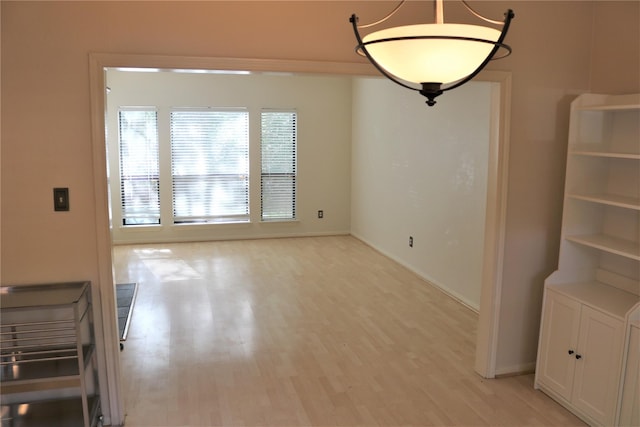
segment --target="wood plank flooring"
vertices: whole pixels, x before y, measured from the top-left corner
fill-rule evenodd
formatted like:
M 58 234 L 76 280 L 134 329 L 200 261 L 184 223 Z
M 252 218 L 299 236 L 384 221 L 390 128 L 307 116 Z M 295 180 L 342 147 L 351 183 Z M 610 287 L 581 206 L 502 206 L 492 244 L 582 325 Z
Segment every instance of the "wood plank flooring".
M 556 426 L 585 425 L 578 419 L 533 387 L 533 375 L 490 380 L 483 379 L 473 371 L 477 315 L 396 263 L 351 236 L 123 246 L 114 247 L 116 282 L 139 282 L 138 293 L 127 340 L 121 356 L 127 426 L 326 426 L 533 425 Z

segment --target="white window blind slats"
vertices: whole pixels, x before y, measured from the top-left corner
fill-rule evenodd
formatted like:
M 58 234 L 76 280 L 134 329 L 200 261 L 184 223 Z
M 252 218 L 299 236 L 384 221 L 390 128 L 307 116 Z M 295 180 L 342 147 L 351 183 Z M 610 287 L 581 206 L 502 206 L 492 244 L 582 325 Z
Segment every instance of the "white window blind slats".
M 173 110 L 170 117 L 173 191 L 173 211 L 175 223 L 213 222 L 236 222 L 249 220 L 249 158 L 248 111 L 198 110 Z
M 123 225 L 160 224 L 159 150 L 157 116 L 155 109 L 127 109 L 119 111 L 120 189 L 121 199 L 122 221 Z
M 261 116 L 261 217 L 262 221 L 277 220 L 288 220 L 296 218 L 297 137 L 297 113 L 292 111 L 262 111 Z

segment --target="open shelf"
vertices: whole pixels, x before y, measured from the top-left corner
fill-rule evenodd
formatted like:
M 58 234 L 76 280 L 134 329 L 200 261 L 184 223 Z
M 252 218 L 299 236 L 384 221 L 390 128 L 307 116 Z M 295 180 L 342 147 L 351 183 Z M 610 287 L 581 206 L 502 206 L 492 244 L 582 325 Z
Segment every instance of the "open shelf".
M 608 194 L 601 193 L 599 194 L 569 194 L 568 197 L 575 199 L 587 201 L 601 204 L 635 210 L 640 210 L 640 199 L 636 198 L 626 197 Z
M 79 378 L 80 373 L 79 368 L 77 349 L 72 348 L 45 349 L 37 351 L 2 354 L 2 367 L 0 379 L 3 383 L 3 387 L 10 386 L 15 384 L 47 381 L 52 378 L 62 379 L 60 378 Z M 83 345 L 84 365 L 88 365 L 94 349 L 92 345 Z
M 640 261 L 640 245 L 636 242 L 626 240 L 601 234 L 596 234 L 592 235 L 586 235 L 566 236 L 567 240 L 604 251 L 618 255 L 635 260 Z
M 640 160 L 640 153 L 634 152 L 612 151 L 606 146 L 590 144 L 576 144 L 571 147 L 569 154 L 576 155 L 597 157 L 614 158 L 636 160 Z
M 632 103 L 626 104 L 599 104 L 581 106 L 576 108 L 577 111 L 631 111 L 640 109 L 640 102 L 634 102 L 632 99 Z
M 83 408 L 82 400 L 78 398 L 63 399 L 28 403 L 20 403 L 1 406 L 2 422 L 2 427 L 78 427 L 84 425 Z M 99 418 L 98 414 L 100 410 L 99 398 L 91 395 L 88 399 L 88 405 L 92 414 L 91 419 L 95 421 L 90 423 L 90 427 L 99 425 Z
M 627 94 L 617 95 L 595 94 L 586 94 L 577 100 L 574 110 L 576 111 L 635 111 L 640 110 L 640 94 Z

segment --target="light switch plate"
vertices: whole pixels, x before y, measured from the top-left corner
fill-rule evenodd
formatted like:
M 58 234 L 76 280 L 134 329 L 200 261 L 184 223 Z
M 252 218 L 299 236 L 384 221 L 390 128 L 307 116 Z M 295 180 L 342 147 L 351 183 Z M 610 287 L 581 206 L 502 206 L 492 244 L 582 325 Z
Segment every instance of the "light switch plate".
M 69 211 L 69 192 L 68 188 L 53 188 L 54 206 L 54 211 Z

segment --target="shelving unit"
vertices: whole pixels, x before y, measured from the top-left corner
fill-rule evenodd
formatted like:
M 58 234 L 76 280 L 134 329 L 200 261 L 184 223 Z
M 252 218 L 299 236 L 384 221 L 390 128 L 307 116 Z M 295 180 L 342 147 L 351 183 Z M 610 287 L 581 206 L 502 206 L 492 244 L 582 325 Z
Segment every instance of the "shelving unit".
M 591 425 L 613 425 L 618 422 L 624 392 L 621 386 L 626 368 L 623 362 L 628 354 L 628 327 L 632 313 L 640 307 L 640 94 L 626 95 L 606 95 L 584 94 L 572 102 L 567 159 L 564 206 L 558 270 L 546 279 L 535 385 L 562 404 Z
M 101 413 L 91 297 L 91 287 L 89 281 L 40 285 L 6 286 L 0 288 L 0 389 L 2 427 L 57 426 L 71 427 L 76 426 L 93 427 L 101 425 Z

